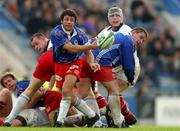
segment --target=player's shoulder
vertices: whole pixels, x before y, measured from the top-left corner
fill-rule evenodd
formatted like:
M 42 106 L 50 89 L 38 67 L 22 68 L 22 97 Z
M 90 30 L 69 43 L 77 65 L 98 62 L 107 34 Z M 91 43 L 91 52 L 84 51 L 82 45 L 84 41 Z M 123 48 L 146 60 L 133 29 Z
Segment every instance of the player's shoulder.
M 16 82 L 19 84 L 27 84 L 25 83 L 29 84 L 30 80 L 20 80 Z
M 124 43 L 123 41 L 124 46 L 132 47 L 133 43 L 133 41 L 132 36 L 128 35 L 124 35 Z
M 129 26 L 125 24 L 123 24 L 120 29 L 119 32 L 123 33 L 125 35 L 130 35 L 131 33 L 132 28 Z
M 61 30 L 62 30 L 62 29 L 61 25 L 59 25 L 55 26 L 52 30 L 52 33 L 54 31 Z
M 17 81 L 16 86 L 16 88 L 21 89 L 27 88 L 30 82 L 30 80 L 19 80 L 21 81 Z
M 130 35 L 126 35 L 120 32 L 119 32 L 115 34 L 115 42 L 118 43 L 122 43 L 120 44 L 127 43 L 132 43 L 132 37 Z
M 118 32 L 116 33 L 115 34 L 115 39 L 119 41 L 121 41 L 125 39 L 126 37 L 123 33 L 119 32 Z
M 86 34 L 85 31 L 84 31 L 80 28 L 76 26 L 74 28 L 78 34 L 84 34 L 85 35 Z
M 60 37 L 63 33 L 63 29 L 61 25 L 57 25 L 57 26 L 53 28 L 51 32 L 51 36 L 59 36 Z
M 84 31 L 80 28 L 76 26 L 74 28 L 77 33 L 77 36 L 81 39 L 88 39 L 88 35 L 84 32 L 86 31 Z
M 105 28 L 101 31 L 106 31 L 111 30 L 111 28 L 113 27 L 109 26 Z
M 125 24 L 123 24 L 121 28 L 126 29 L 132 30 L 133 29 L 129 26 Z

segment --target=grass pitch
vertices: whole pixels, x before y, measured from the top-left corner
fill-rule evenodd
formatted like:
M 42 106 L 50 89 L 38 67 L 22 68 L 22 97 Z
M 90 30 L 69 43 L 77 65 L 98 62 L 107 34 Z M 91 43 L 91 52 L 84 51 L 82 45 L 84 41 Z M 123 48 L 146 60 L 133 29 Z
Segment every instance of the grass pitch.
M 131 128 L 59 128 L 37 127 L 0 127 L 0 131 L 118 131 L 116 130 L 123 131 L 180 131 L 180 127 L 164 127 L 152 125 L 153 126 L 144 126 L 138 125 Z

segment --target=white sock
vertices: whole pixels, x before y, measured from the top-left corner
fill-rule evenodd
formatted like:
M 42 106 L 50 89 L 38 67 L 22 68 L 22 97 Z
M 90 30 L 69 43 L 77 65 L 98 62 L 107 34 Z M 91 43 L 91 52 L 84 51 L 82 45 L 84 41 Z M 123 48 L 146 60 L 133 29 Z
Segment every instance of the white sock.
M 27 96 L 23 94 L 21 94 L 18 98 L 16 103 L 14 107 L 13 108 L 10 113 L 5 120 L 5 122 L 11 123 L 11 122 L 23 109 L 25 105 L 29 102 L 30 98 Z
M 86 103 L 86 102 L 79 98 L 77 98 L 77 100 L 75 104 L 75 107 L 85 115 L 89 117 L 87 118 L 91 118 L 95 116 L 96 114 Z
M 61 100 L 59 108 L 59 113 L 57 119 L 58 122 L 64 123 L 64 120 L 67 115 L 68 112 L 71 104 L 71 97 L 65 97 Z
M 110 94 L 108 97 L 108 104 L 111 111 L 112 116 L 113 118 L 114 124 L 120 127 L 121 127 L 123 120 L 123 118 L 121 114 L 120 102 L 119 95 L 115 94 Z
M 84 100 L 87 104 L 94 112 L 100 116 L 100 112 L 96 99 L 92 96 L 88 96 L 84 98 Z

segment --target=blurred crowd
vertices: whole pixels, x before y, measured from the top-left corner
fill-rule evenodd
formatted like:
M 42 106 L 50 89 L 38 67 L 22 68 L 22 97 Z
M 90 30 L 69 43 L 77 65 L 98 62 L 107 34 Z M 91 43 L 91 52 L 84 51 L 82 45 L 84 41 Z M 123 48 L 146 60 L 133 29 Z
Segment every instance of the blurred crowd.
M 176 39 L 178 36 L 174 28 L 170 25 L 165 22 L 161 14 L 164 8 L 163 6 L 163 2 L 157 1 L 155 6 L 147 0 L 7 0 L 4 4 L 11 14 L 20 22 L 26 27 L 29 34 L 30 35 L 40 31 L 44 32 L 48 36 L 52 28 L 59 23 L 59 16 L 62 10 L 68 8 L 75 9 L 78 15 L 78 20 L 77 25 L 80 27 L 91 37 L 95 36 L 101 30 L 108 25 L 107 16 L 107 9 L 113 5 L 117 5 L 123 9 L 124 15 L 124 22 L 131 27 L 141 26 L 147 29 L 150 35 L 148 40 L 145 45 L 142 46 L 138 53 L 140 58 L 141 66 L 141 73 L 137 84 L 135 88 L 138 100 L 140 112 L 140 117 L 152 117 L 153 113 L 152 107 L 154 103 L 155 96 L 159 95 L 176 94 L 180 95 L 180 43 L 177 43 Z M 166 92 L 166 90 L 171 89 L 170 92 Z

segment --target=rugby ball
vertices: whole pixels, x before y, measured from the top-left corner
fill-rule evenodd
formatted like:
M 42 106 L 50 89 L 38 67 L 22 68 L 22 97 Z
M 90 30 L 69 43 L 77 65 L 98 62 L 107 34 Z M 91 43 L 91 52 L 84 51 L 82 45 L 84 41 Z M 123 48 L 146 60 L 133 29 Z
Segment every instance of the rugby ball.
M 98 47 L 102 49 L 106 49 L 111 47 L 115 39 L 115 34 L 113 32 L 105 30 L 101 31 L 97 36 L 98 44 L 97 42 Z

